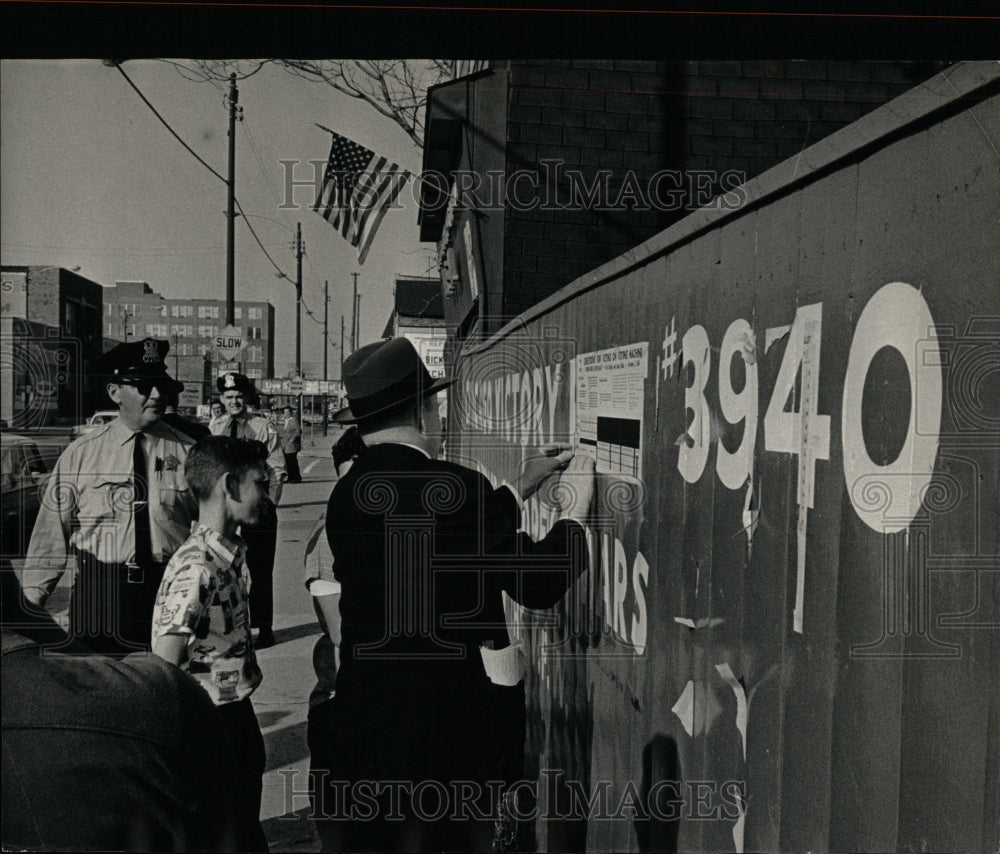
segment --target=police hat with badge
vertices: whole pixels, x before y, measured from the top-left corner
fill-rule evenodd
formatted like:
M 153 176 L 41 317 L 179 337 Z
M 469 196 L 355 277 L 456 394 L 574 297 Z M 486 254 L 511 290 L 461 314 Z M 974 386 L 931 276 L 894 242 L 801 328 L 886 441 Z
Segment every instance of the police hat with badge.
M 218 391 L 222 394 L 229 391 L 236 391 L 241 393 L 248 397 L 252 397 L 255 393 L 253 384 L 247 376 L 234 372 L 227 372 L 217 378 L 216 384 Z
M 132 385 L 144 396 L 148 396 L 155 387 L 166 395 L 179 383 L 167 374 L 166 357 L 170 347 L 169 341 L 147 338 L 140 341 L 121 343 L 104 353 L 97 362 L 98 375 L 109 384 L 113 383 Z

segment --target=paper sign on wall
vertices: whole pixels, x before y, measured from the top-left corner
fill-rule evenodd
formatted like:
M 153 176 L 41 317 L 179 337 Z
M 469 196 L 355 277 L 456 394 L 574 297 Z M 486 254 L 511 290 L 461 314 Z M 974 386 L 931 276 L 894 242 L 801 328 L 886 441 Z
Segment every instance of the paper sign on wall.
M 578 434 L 577 451 L 594 457 L 598 472 L 619 473 L 638 478 L 642 477 L 642 423 L 646 380 L 648 372 L 648 342 L 640 342 L 583 354 L 577 356 L 577 424 Z

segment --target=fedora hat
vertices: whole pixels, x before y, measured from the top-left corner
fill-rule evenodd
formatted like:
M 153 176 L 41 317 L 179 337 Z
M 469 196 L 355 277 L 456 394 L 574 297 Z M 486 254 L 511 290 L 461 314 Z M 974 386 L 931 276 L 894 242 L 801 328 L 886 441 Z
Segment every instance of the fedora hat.
M 401 337 L 376 342 L 358 349 L 345 360 L 343 367 L 343 381 L 349 405 L 335 413 L 332 418 L 336 423 L 349 424 L 361 422 L 374 415 L 387 412 L 403 404 L 438 392 L 451 385 L 454 379 L 433 379 L 425 366 L 412 342 L 406 338 Z

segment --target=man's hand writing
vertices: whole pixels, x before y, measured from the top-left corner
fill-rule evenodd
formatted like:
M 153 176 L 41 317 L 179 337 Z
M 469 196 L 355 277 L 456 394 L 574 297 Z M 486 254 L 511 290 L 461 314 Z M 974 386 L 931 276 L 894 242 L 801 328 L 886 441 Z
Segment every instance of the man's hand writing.
M 573 458 L 573 453 L 568 445 L 560 444 L 553 444 L 534 448 L 527 448 L 525 457 L 522 462 L 520 475 L 517 484 L 517 490 L 522 499 L 526 500 L 537 491 L 545 480 L 553 474 L 566 468 Z
M 584 525 L 590 514 L 595 490 L 595 463 L 592 457 L 584 455 L 576 455 L 570 461 L 554 490 L 554 496 L 562 511 L 563 518 L 570 518 Z

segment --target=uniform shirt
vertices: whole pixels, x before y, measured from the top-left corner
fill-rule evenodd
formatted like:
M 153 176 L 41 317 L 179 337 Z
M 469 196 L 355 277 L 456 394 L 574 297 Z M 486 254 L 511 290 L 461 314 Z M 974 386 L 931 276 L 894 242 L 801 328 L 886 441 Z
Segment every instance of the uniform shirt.
M 21 581 L 25 589 L 39 588 L 49 595 L 66 569 L 70 546 L 108 564 L 123 564 L 135 557 L 135 538 L 132 506 L 133 431 L 117 418 L 96 432 L 74 441 L 59 457 L 49 481 L 28 549 Z M 197 514 L 197 503 L 184 476 L 184 464 L 194 440 L 160 421 L 144 431 L 148 483 L 152 548 L 154 560 L 165 563 L 184 541 Z
M 237 437 L 259 441 L 266 445 L 268 452 L 267 464 L 269 468 L 273 495 L 273 488 L 285 478 L 286 467 L 280 440 L 276 429 L 269 419 L 259 415 L 245 413 L 235 418 L 238 423 Z M 230 436 L 232 417 L 227 414 L 210 422 L 209 427 L 214 435 Z
M 167 634 L 188 634 L 188 660 L 182 667 L 198 681 L 217 705 L 242 700 L 250 696 L 263 679 L 253 648 L 248 612 L 249 575 L 244 562 L 245 546 L 242 540 L 232 541 L 213 529 L 196 523 L 190 537 L 170 560 L 161 583 L 153 616 L 152 640 Z

